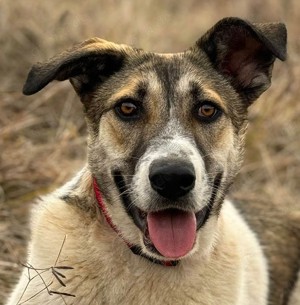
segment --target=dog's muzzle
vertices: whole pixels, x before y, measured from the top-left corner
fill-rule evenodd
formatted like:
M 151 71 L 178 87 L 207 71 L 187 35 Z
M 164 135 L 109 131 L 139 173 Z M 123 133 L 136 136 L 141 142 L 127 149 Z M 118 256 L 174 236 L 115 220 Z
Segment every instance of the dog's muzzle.
M 136 180 L 131 185 L 127 183 L 121 171 L 113 171 L 112 175 L 119 192 L 124 208 L 135 224 L 142 232 L 142 238 L 145 253 L 153 254 L 156 259 L 161 257 L 165 260 L 172 261 L 180 259 L 191 253 L 195 245 L 197 232 L 204 224 L 208 218 L 211 206 L 208 203 L 209 198 L 207 198 L 204 205 L 199 208 L 197 200 L 199 197 L 196 192 L 203 178 L 201 176 L 201 170 L 195 167 L 196 163 L 186 159 L 175 157 L 159 157 L 151 161 L 141 163 L 143 167 L 139 167 L 135 175 Z M 133 193 L 138 190 L 142 193 Z M 198 167 L 201 168 L 201 163 L 199 162 Z M 128 190 L 134 186 L 133 191 Z M 202 192 L 201 188 L 198 192 Z M 144 198 L 144 193 L 147 194 Z
M 170 258 L 176 258 L 184 256 L 191 251 L 195 242 L 197 225 L 196 216 L 194 212 L 171 208 L 168 204 L 173 203 L 187 195 L 194 188 L 196 177 L 193 163 L 180 160 L 169 160 L 163 159 L 153 161 L 149 168 L 149 179 L 152 189 L 158 194 L 166 200 L 165 207 L 161 210 L 147 213 L 147 235 L 156 249 L 162 256 Z

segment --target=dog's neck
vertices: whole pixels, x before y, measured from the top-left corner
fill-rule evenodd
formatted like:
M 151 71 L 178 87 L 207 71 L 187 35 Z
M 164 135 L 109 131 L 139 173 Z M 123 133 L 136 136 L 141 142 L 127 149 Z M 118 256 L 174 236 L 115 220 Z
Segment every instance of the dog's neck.
M 103 200 L 102 199 L 101 192 L 98 184 L 95 178 L 93 180 L 93 187 L 96 199 L 99 207 L 106 220 L 106 221 L 109 225 L 124 242 L 135 255 L 138 255 L 156 264 L 162 265 L 165 266 L 170 267 L 178 265 L 179 261 L 180 260 L 172 260 L 166 261 L 160 260 L 153 258 L 142 252 L 142 250 L 140 246 L 132 244 L 125 239 L 120 231 L 117 227 L 113 222 L 108 212 L 105 204 Z

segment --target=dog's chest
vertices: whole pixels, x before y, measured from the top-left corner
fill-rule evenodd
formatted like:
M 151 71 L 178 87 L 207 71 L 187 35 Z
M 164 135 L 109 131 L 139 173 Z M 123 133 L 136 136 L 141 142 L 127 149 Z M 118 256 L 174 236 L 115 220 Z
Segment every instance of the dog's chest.
M 144 305 L 165 305 L 169 304 L 176 305 L 182 304 L 193 305 L 200 305 L 235 304 L 238 291 L 234 280 L 237 276 L 238 271 L 232 268 L 225 281 L 222 273 L 218 273 L 216 266 L 212 266 L 211 264 L 194 266 L 185 266 L 179 265 L 175 267 L 167 267 L 154 264 L 138 257 L 134 256 L 124 264 L 124 260 L 116 261 L 112 264 L 112 258 L 107 257 L 106 262 L 106 266 L 102 265 L 100 271 L 96 266 L 85 279 L 81 279 L 76 292 L 76 304 L 83 304 L 80 302 L 89 300 L 88 304 L 95 305 L 103 304 L 108 305 L 119 304 Z M 125 256 L 132 256 L 132 253 L 126 253 Z
M 61 243 L 65 236 L 68 236 L 60 255 L 58 265 L 65 265 L 72 266 L 73 270 L 68 270 L 64 279 L 66 287 L 62 287 L 58 281 L 54 281 L 52 290 L 75 295 L 74 299 L 70 300 L 70 304 L 75 305 L 87 304 L 92 305 L 126 305 L 169 305 L 209 305 L 233 305 L 266 304 L 262 300 L 265 294 L 264 289 L 258 292 L 263 276 L 260 272 L 256 272 L 257 280 L 251 285 L 254 296 L 245 288 L 248 276 L 245 271 L 247 257 L 256 258 L 258 251 L 251 238 L 247 238 L 247 231 L 242 223 L 238 225 L 237 214 L 232 211 L 229 205 L 228 215 L 231 225 L 236 221 L 236 225 L 231 229 L 224 226 L 222 232 L 218 237 L 218 242 L 208 257 L 203 257 L 197 252 L 193 255 L 184 259 L 175 267 L 168 267 L 155 264 L 142 257 L 134 255 L 118 235 L 107 226 L 101 225 L 95 220 L 86 221 L 64 205 L 60 205 L 61 211 L 67 210 L 59 224 L 54 223 L 53 218 L 48 218 L 51 209 L 42 209 L 47 225 L 47 232 L 51 232 L 51 236 L 43 234 L 41 230 L 36 231 L 35 239 L 39 241 L 30 261 L 35 266 L 47 266 L 53 264 L 59 251 Z M 46 292 L 35 299 L 45 304 L 62 305 L 62 300 L 59 295 L 48 296 Z M 64 219 L 72 219 L 76 226 L 69 226 Z M 241 250 L 241 244 L 248 247 L 246 253 Z M 252 269 L 257 269 L 254 259 L 252 259 Z M 35 286 L 32 286 L 33 291 L 28 291 L 28 296 L 33 295 Z M 238 234 L 243 237 L 237 243 Z M 48 303 L 44 302 L 46 295 Z M 51 237 L 52 243 L 48 242 Z M 35 281 L 39 282 L 38 276 Z

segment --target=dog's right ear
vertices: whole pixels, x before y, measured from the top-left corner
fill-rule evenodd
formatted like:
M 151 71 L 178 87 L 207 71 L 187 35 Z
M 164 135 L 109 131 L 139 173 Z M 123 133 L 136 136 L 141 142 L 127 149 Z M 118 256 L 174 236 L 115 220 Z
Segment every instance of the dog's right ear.
M 271 85 L 272 66 L 276 58 L 282 60 L 286 60 L 286 51 L 287 33 L 285 25 L 281 23 L 266 23 L 254 24 L 238 18 L 231 17 L 222 19 L 200 39 L 196 42 L 196 50 L 200 49 L 204 51 L 215 69 L 226 78 L 228 79 L 236 90 L 244 99 L 248 107 L 263 92 Z
M 22 92 L 26 95 L 31 95 L 41 90 L 49 83 L 54 80 L 63 81 L 69 78 L 76 91 L 80 96 L 84 93 L 91 92 L 96 85 L 121 69 L 127 56 L 135 50 L 129 46 L 112 43 L 98 38 L 93 38 L 83 42 L 43 63 L 38 63 L 32 67 L 29 73 Z

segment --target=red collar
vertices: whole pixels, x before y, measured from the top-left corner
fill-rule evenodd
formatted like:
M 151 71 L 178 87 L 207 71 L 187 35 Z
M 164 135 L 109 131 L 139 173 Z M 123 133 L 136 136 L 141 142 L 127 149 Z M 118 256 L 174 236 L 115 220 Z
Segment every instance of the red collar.
M 171 266 L 176 266 L 179 262 L 178 260 L 170 261 L 164 261 L 153 258 L 143 253 L 141 247 L 137 245 L 134 245 L 129 242 L 125 239 L 120 231 L 117 227 L 113 222 L 102 199 L 101 192 L 96 180 L 94 177 L 93 182 L 93 187 L 96 199 L 97 199 L 98 205 L 107 222 L 110 226 L 124 242 L 134 254 L 141 256 L 145 258 L 154 263 L 161 265 L 170 267 Z

